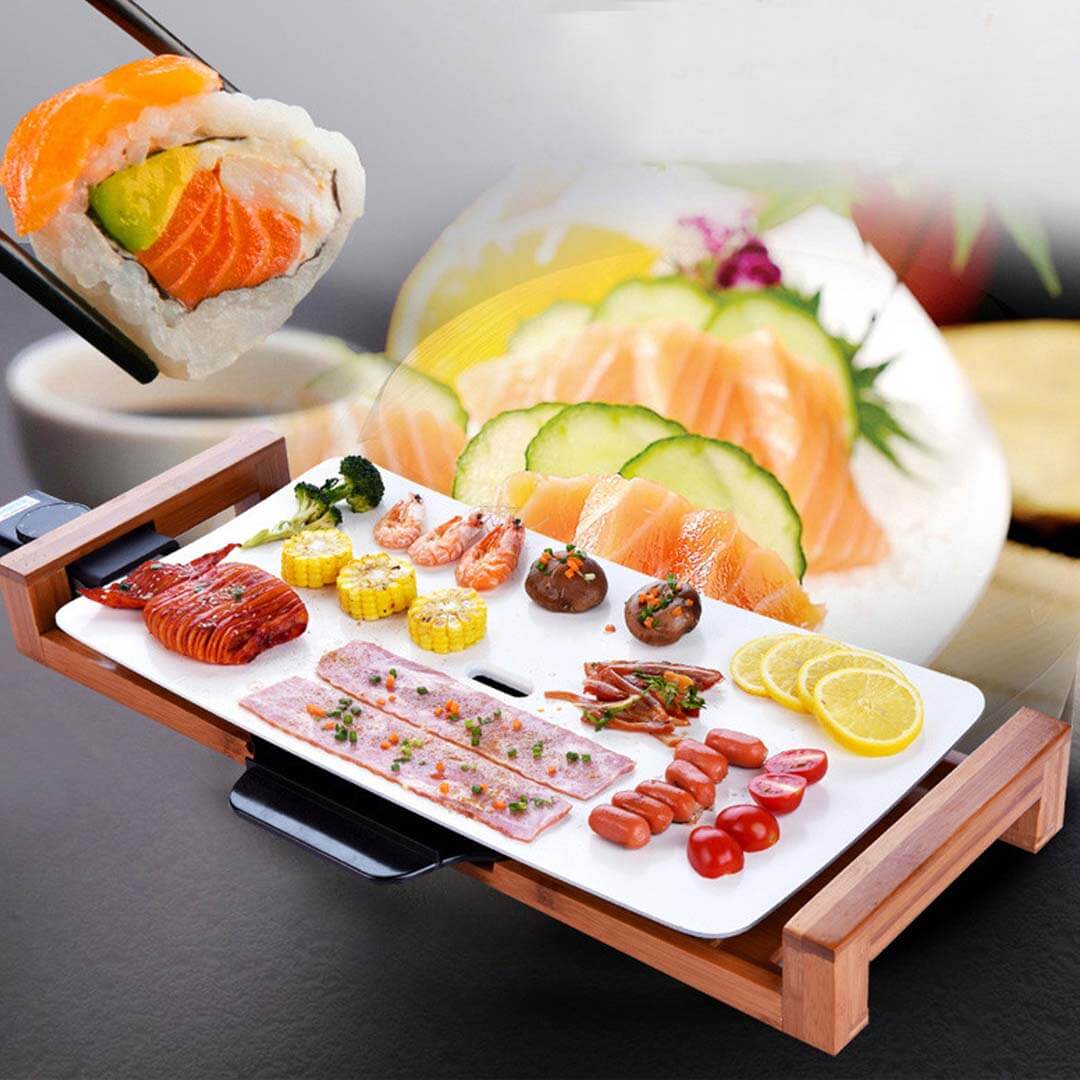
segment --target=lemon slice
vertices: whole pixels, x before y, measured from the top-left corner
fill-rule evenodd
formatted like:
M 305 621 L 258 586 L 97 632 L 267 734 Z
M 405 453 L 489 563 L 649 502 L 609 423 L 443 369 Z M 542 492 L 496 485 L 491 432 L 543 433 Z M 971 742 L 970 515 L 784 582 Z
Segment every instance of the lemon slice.
M 736 685 L 749 694 L 765 697 L 769 695 L 768 688 L 761 682 L 761 659 L 765 652 L 776 643 L 798 635 L 770 635 L 748 641 L 738 649 L 731 659 L 730 666 L 731 676 Z
M 824 728 L 842 745 L 856 753 L 866 756 L 887 756 L 901 751 L 916 738 L 923 726 L 924 710 L 921 696 L 910 682 L 896 673 L 855 668 L 844 668 L 827 674 L 817 682 L 812 695 L 814 712 Z
M 879 670 L 889 671 L 902 677 L 902 672 L 888 660 L 876 654 L 860 650 L 850 649 L 839 649 L 806 661 L 799 670 L 796 686 L 796 692 L 804 708 L 809 712 L 813 712 L 812 693 L 818 681 L 831 672 L 847 668 Z
M 833 640 L 815 635 L 794 635 L 780 639 L 762 654 L 760 666 L 760 679 L 769 697 L 792 710 L 803 711 L 803 705 L 797 693 L 797 682 L 800 670 L 805 663 L 814 658 L 837 650 L 841 646 Z

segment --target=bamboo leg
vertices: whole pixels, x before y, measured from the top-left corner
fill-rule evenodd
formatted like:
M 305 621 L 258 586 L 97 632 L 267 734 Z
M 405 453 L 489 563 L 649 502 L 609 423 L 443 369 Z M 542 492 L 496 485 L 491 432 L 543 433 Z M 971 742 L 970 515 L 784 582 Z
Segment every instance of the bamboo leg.
M 868 1023 L 869 954 L 864 941 L 857 940 L 832 950 L 785 930 L 783 938 L 783 992 L 782 1027 L 785 1032 L 834 1056 Z
M 1038 800 L 1019 817 L 1002 835 L 1002 840 L 1031 853 L 1038 852 L 1063 826 L 1069 767 L 1071 740 L 1064 740 L 1059 748 L 1046 761 L 1043 770 Z

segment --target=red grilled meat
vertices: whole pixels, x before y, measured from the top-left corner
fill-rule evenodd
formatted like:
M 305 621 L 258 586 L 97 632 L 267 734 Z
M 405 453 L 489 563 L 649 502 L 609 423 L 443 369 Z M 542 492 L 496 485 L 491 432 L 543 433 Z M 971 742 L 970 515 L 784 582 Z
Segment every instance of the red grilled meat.
M 294 639 L 305 631 L 308 621 L 307 609 L 297 593 L 282 580 L 251 564 L 232 563 L 218 566 L 196 578 L 184 581 L 153 597 L 144 608 L 144 620 L 150 633 L 167 648 L 197 660 L 220 665 L 248 663 L 265 650 Z
M 130 609 L 142 609 L 152 597 L 181 582 L 199 577 L 212 569 L 239 545 L 230 544 L 218 550 L 196 558 L 190 563 L 168 563 L 153 559 L 140 564 L 124 580 L 99 588 L 81 588 L 79 593 L 89 599 L 109 607 Z
M 218 564 L 238 545 L 232 544 L 187 563 L 167 563 L 151 560 L 136 568 L 126 579 L 103 588 L 82 589 L 82 595 L 106 606 L 141 610 L 149 633 L 170 650 L 207 663 L 227 665 L 248 663 L 265 650 L 300 636 L 307 627 L 308 611 L 297 593 L 282 580 L 248 563 Z

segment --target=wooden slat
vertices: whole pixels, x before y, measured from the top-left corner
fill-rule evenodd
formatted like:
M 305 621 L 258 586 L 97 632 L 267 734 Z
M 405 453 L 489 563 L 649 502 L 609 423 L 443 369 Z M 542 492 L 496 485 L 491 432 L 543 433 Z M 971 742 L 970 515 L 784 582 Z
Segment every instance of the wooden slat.
M 290 481 L 284 440 L 276 433 L 263 429 L 247 429 L 54 530 L 0 559 L 0 575 L 9 580 L 31 584 L 69 566 L 72 562 L 148 521 L 166 535 L 177 536 L 253 495 L 265 497 Z
M 1060 825 L 1065 790 L 1059 775 L 1070 748 L 1070 726 L 1026 708 L 1021 710 L 973 754 L 942 777 L 923 798 L 816 893 L 783 927 L 782 1025 L 785 1032 L 835 1055 L 868 1022 L 869 962 L 997 838 L 1018 839 L 1009 833 L 1035 811 L 1029 828 L 1041 846 Z M 1033 840 L 1022 827 L 1021 840 Z
M 510 860 L 487 867 L 460 865 L 460 871 L 676 979 L 777 1028 L 781 1024 L 780 976 L 724 949 L 722 944 L 682 934 Z
M 55 628 L 42 636 L 42 662 L 75 681 L 241 764 L 250 756 L 250 737 L 245 731 L 167 691 L 138 675 L 123 668 Z
M 1068 744 L 1069 726 L 1030 709 L 1022 709 L 903 817 L 809 902 L 788 924 L 787 933 L 828 951 L 835 951 L 856 934 L 869 932 L 869 956 L 874 956 L 987 847 L 1040 798 L 1043 761 Z
M 226 440 L 157 477 L 113 499 L 0 559 L 0 581 L 17 649 L 41 663 L 42 657 L 41 635 L 53 627 L 55 612 L 72 597 L 66 570 L 71 563 L 142 524 L 151 523 L 162 534 L 176 536 L 250 497 L 264 498 L 288 482 L 288 464 L 284 440 L 273 432 L 252 428 Z

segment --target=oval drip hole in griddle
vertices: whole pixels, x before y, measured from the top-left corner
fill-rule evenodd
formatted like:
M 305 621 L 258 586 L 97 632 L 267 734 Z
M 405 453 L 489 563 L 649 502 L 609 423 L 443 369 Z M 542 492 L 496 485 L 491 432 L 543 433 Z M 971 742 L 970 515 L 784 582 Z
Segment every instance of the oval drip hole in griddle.
M 526 680 L 503 669 L 478 669 L 470 670 L 469 677 L 474 681 L 512 697 L 521 698 L 528 696 L 533 692 L 533 686 Z

